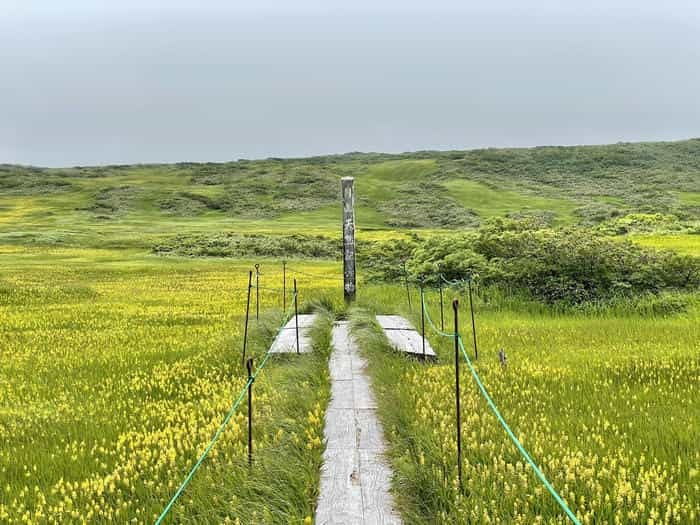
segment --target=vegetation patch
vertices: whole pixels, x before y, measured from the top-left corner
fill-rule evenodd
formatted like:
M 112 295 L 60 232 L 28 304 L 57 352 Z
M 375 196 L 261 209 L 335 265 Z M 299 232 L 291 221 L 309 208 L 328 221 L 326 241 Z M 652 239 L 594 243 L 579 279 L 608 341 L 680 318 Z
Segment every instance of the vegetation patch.
M 65 178 L 58 172 L 42 168 L 17 166 L 4 164 L 0 164 L 0 190 L 3 194 L 18 195 L 44 195 L 59 192 L 64 192 L 74 189 L 70 181 Z
M 181 235 L 156 245 L 153 249 L 154 253 L 161 255 L 175 255 L 197 257 L 291 257 L 337 259 L 341 257 L 342 245 L 340 241 L 321 236 L 301 235 L 279 236 L 271 236 L 259 234 L 238 234 L 230 232 L 223 232 L 218 234 L 208 235 Z
M 410 278 L 415 281 L 424 280 L 429 284 L 438 284 L 441 275 L 448 280 L 476 277 L 486 286 L 498 286 L 526 293 L 546 302 L 581 303 L 620 296 L 627 297 L 649 292 L 656 293 L 665 290 L 696 290 L 700 285 L 700 258 L 675 253 L 647 249 L 627 241 L 621 242 L 584 230 L 573 229 L 559 230 L 538 228 L 537 223 L 498 219 L 481 228 L 478 232 L 421 239 L 378 242 L 372 246 L 361 261 L 372 278 L 395 281 L 404 261 Z
M 138 189 L 132 186 L 124 185 L 123 186 L 103 188 L 96 193 L 94 203 L 86 209 L 90 211 L 99 219 L 113 219 L 124 215 L 130 210 L 132 202 L 138 194 Z

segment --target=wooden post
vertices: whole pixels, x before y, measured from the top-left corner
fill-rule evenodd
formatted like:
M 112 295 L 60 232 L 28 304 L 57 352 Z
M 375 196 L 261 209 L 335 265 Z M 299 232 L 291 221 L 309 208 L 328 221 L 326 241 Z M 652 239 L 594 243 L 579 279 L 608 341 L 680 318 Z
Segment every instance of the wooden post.
M 344 283 L 344 298 L 347 303 L 354 301 L 356 294 L 355 240 L 354 194 L 354 177 L 343 177 L 341 180 L 341 186 L 343 206 L 342 215 L 343 243 Z

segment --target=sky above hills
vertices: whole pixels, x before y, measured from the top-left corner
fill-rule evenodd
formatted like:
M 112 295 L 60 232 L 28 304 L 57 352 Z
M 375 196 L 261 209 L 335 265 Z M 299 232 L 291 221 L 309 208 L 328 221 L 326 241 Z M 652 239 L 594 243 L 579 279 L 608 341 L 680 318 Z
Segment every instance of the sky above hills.
M 299 156 L 360 150 L 395 152 L 420 149 L 460 149 L 488 146 L 520 146 L 676 139 L 700 135 L 700 8 L 692 2 L 597 1 L 579 2 L 495 2 L 400 2 L 264 1 L 252 3 L 173 1 L 12 1 L 4 2 L 0 25 L 0 162 L 56 166 L 95 164 Z

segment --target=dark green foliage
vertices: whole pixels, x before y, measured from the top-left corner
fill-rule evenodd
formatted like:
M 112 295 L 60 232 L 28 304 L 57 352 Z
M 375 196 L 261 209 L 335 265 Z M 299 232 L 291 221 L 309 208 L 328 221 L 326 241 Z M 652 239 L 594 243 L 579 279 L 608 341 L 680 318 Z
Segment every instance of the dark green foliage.
M 601 146 L 550 147 L 439 152 L 425 151 L 395 155 L 354 153 L 298 159 L 243 160 L 221 163 L 191 163 L 90 167 L 58 169 L 0 165 L 0 193 L 7 195 L 49 195 L 60 191 L 81 204 L 72 209 L 83 209 L 91 194 L 126 185 L 136 185 L 143 193 L 126 207 L 126 213 L 150 213 L 154 210 L 173 215 L 193 216 L 206 212 L 246 219 L 273 219 L 298 211 L 310 212 L 337 205 L 339 201 L 339 179 L 344 176 L 356 176 L 358 204 L 371 211 L 375 227 L 432 228 L 472 227 L 490 215 L 486 206 L 476 215 L 461 197 L 456 198 L 443 184 L 459 179 L 480 183 L 490 191 L 504 190 L 525 197 L 554 199 L 564 205 L 577 204 L 576 214 L 582 224 L 598 224 L 634 213 L 673 215 L 691 224 L 700 219 L 700 139 L 677 142 L 622 144 Z M 111 197 L 98 193 L 97 214 L 106 217 L 118 216 L 125 208 Z M 526 206 L 524 201 L 522 208 L 536 209 L 544 224 L 549 224 L 548 209 L 540 204 Z M 507 211 L 518 216 L 520 204 L 516 201 Z M 416 170 L 415 163 L 425 163 L 424 169 Z M 559 216 L 559 222 L 571 222 L 570 218 Z M 475 187 L 473 197 L 478 199 L 479 187 Z
M 424 182 L 416 184 L 409 180 L 409 184 L 398 186 L 393 198 L 379 205 L 378 209 L 387 216 L 386 222 L 388 226 L 403 228 L 430 227 L 475 226 L 479 223 L 478 218 L 472 211 L 465 209 L 456 202 L 442 186 L 432 182 Z
M 622 208 L 616 204 L 594 201 L 574 210 L 574 214 L 580 218 L 580 222 L 585 225 L 594 225 L 617 218 L 625 214 Z
M 129 209 L 130 204 L 139 192 L 135 187 L 125 185 L 123 186 L 106 188 L 98 191 L 95 197 L 95 203 L 87 208 L 94 213 L 99 219 L 111 219 L 125 214 Z
M 243 235 L 229 232 L 223 232 L 218 234 L 206 235 L 180 235 L 159 244 L 153 248 L 154 252 L 161 255 L 169 255 L 221 257 L 241 257 L 245 256 L 266 257 L 298 257 L 338 259 L 341 255 L 342 245 L 340 241 L 321 236 L 300 235 L 282 236 L 271 236 L 256 234 Z
M 29 167 L 24 167 L 2 164 L 0 167 L 0 193 L 4 194 L 25 195 L 36 195 L 49 194 L 60 191 L 67 191 L 72 189 L 72 184 L 58 173 L 43 168 Z
M 408 264 L 412 253 L 420 243 L 418 236 L 412 236 L 410 240 L 396 239 L 374 243 L 363 244 L 357 252 L 357 262 L 359 270 L 370 280 L 376 280 L 397 281 L 404 278 L 404 263 Z
M 588 231 L 573 229 L 563 230 L 541 229 L 532 223 L 498 219 L 489 223 L 478 232 L 430 238 L 417 242 L 404 256 L 411 256 L 407 267 L 412 280 L 425 279 L 428 284 L 437 285 L 440 273 L 448 280 L 474 277 L 486 286 L 493 285 L 524 291 L 541 300 L 552 303 L 559 302 L 577 304 L 613 297 L 626 297 L 672 289 L 697 289 L 700 285 L 700 259 L 669 252 L 650 250 L 628 242 L 620 242 Z M 396 243 L 377 243 L 365 262 L 372 268 L 371 275 L 388 280 L 396 280 L 396 257 L 391 255 L 382 261 L 382 254 L 396 252 Z

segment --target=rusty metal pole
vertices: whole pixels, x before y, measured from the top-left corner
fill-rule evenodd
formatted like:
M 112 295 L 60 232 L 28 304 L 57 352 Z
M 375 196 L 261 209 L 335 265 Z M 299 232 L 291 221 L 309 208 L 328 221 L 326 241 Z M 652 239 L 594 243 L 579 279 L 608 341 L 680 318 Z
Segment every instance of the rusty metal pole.
M 440 307 L 441 325 L 441 329 L 444 333 L 445 326 L 444 328 L 444 313 L 443 288 L 442 281 L 440 281 L 439 285 Z
M 248 327 L 249 318 L 250 302 L 252 283 L 252 269 L 249 273 L 249 280 L 247 294 L 246 312 L 245 319 L 244 337 L 243 342 L 242 364 L 245 364 L 246 352 L 247 343 Z
M 456 410 L 457 440 L 457 453 L 458 475 L 460 491 L 463 489 L 462 478 L 461 429 L 460 391 L 459 356 L 459 334 L 458 313 L 459 303 L 457 299 L 453 299 L 454 323 L 454 335 L 455 357 L 455 388 Z
M 259 320 L 259 276 L 260 274 L 259 269 L 260 265 L 259 264 L 255 264 L 256 278 L 256 320 Z
M 246 363 L 248 374 L 248 380 L 249 384 L 248 389 L 248 460 L 249 466 L 252 466 L 253 458 L 253 447 L 252 424 L 253 410 L 252 406 L 253 396 L 252 392 L 253 388 L 253 379 L 252 374 L 253 358 L 249 358 Z
M 425 307 L 426 309 L 424 298 L 424 283 L 421 279 L 420 291 L 421 299 L 421 318 L 422 340 L 422 346 L 423 358 L 425 361 L 426 355 L 426 350 L 425 327 Z
M 405 285 L 407 296 L 409 311 L 412 311 L 412 308 L 410 291 L 408 275 L 406 267 L 406 261 L 403 261 L 403 268 L 405 281 Z
M 296 350 L 298 355 L 300 352 L 299 332 L 298 313 L 298 301 L 297 282 L 294 278 L 294 297 L 295 319 L 296 343 Z
M 356 292 L 356 272 L 355 249 L 355 226 L 354 203 L 354 177 L 342 177 L 341 182 L 342 200 L 343 204 L 342 215 L 343 244 L 344 284 L 344 298 L 346 303 L 350 303 L 355 300 Z
M 471 276 L 468 281 L 468 287 L 469 297 L 471 316 L 472 330 L 473 334 L 474 352 L 474 359 L 478 361 L 477 333 L 476 335 L 475 319 L 473 303 L 472 295 Z
M 283 316 L 286 312 L 286 260 L 282 260 L 283 268 Z

